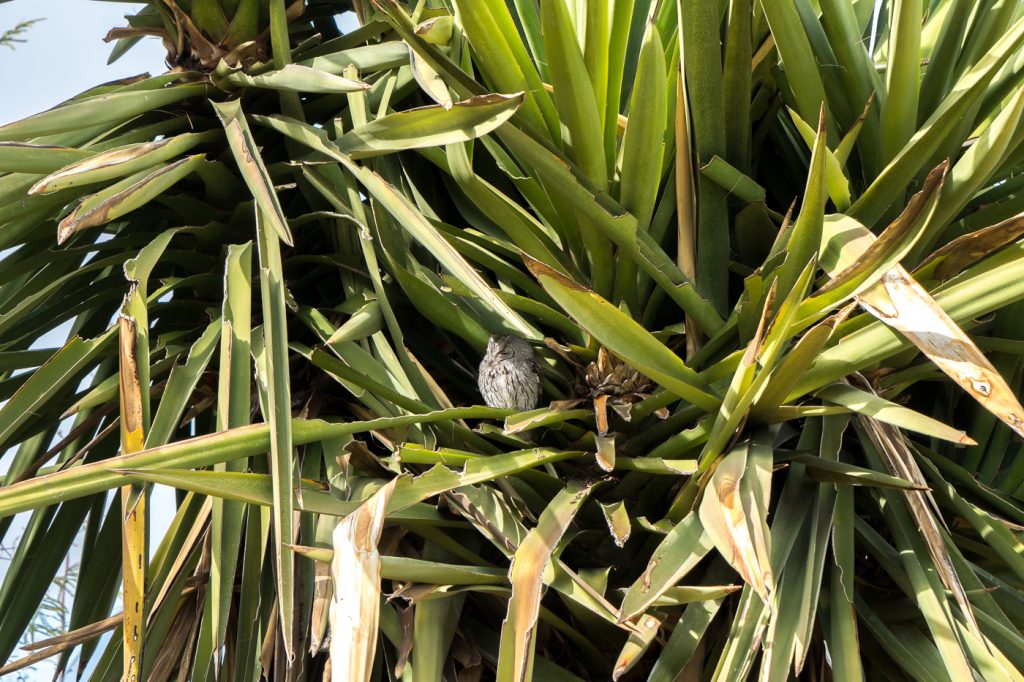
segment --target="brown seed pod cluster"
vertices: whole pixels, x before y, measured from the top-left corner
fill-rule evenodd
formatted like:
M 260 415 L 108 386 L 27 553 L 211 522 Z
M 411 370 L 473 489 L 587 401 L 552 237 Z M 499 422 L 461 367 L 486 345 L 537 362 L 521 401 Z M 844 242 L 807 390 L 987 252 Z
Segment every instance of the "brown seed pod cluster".
M 630 421 L 630 408 L 632 404 L 648 397 L 654 385 L 650 379 L 601 347 L 596 361 L 588 363 L 579 373 L 576 385 L 576 394 L 586 399 L 593 399 L 595 416 L 600 436 L 609 432 L 608 411 L 609 407 L 624 420 Z

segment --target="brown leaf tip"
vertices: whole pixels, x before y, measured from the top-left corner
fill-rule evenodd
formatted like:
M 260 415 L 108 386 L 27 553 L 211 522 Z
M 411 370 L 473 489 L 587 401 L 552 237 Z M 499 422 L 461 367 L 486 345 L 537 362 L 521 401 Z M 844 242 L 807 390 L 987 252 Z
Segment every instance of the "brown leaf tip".
M 460 108 L 498 104 L 510 101 L 515 101 L 520 105 L 526 96 L 524 91 L 507 94 L 499 93 L 491 93 L 474 96 L 456 103 L 454 106 Z
M 535 259 L 525 252 L 520 252 L 521 257 L 528 269 L 538 281 L 545 277 L 553 279 L 563 286 L 578 291 L 590 293 L 590 290 L 571 279 L 565 276 L 539 260 Z

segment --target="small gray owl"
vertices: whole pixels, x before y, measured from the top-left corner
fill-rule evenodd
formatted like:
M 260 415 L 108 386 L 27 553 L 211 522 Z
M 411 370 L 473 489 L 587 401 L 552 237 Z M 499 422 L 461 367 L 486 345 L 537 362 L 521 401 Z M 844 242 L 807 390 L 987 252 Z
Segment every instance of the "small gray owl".
M 515 336 L 490 336 L 486 353 L 479 366 L 478 386 L 487 406 L 509 409 L 530 410 L 537 406 L 540 396 L 541 382 L 533 349 L 527 341 Z

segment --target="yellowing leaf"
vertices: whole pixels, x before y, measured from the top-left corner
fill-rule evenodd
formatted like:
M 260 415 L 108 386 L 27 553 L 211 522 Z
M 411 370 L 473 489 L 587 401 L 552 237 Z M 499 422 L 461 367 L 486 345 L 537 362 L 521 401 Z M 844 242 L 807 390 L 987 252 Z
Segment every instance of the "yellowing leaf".
M 881 281 L 858 297 L 861 305 L 879 319 L 903 334 L 941 369 L 986 408 L 1020 435 L 1024 437 L 1024 409 L 1007 383 L 972 341 L 955 322 L 900 265 L 884 275 Z
M 146 550 L 145 531 L 146 522 L 145 497 L 140 486 L 129 484 L 121 488 L 122 522 L 122 563 L 124 618 L 123 637 L 123 681 L 135 682 L 140 678 L 145 621 L 144 615 Z M 142 399 L 136 355 L 137 334 L 135 321 L 123 313 L 119 320 L 120 395 L 121 415 L 121 448 L 125 455 L 143 450 L 144 441 Z
M 454 21 L 452 16 L 448 15 L 444 15 L 438 17 L 432 18 L 417 25 L 414 30 L 415 34 L 420 36 L 427 42 L 436 45 L 444 46 L 450 43 L 453 31 L 453 27 Z
M 704 491 L 699 511 L 699 515 L 707 533 L 721 554 L 766 603 L 776 585 L 770 561 L 770 540 L 766 523 L 767 503 L 770 492 L 771 449 L 745 442 L 735 448 L 720 461 Z M 764 476 L 759 460 L 767 458 L 768 475 Z
M 920 284 L 901 265 L 897 264 L 881 276 L 877 282 L 855 296 L 858 303 L 878 319 L 902 334 L 981 404 L 1020 435 L 1024 436 L 1024 409 L 1006 382 L 973 342 Z M 833 278 L 852 261 L 863 257 L 870 252 L 877 239 L 864 227 L 853 227 L 842 248 L 842 258 L 823 258 L 822 265 Z M 823 255 L 829 249 L 823 245 Z
M 498 662 L 497 679 L 505 681 L 527 682 L 532 679 L 536 628 L 539 615 L 543 575 L 555 546 L 564 534 L 579 508 L 588 497 L 591 487 L 573 480 L 557 494 L 541 515 L 535 528 L 529 532 L 514 554 L 510 571 L 512 590 L 507 616 L 502 626 Z
M 665 617 L 652 614 L 647 614 L 638 620 L 637 625 L 638 631 L 631 632 L 619 655 L 613 669 L 612 680 L 617 681 L 632 669 L 654 640 Z
M 444 109 L 449 111 L 453 106 L 453 101 L 447 85 L 432 67 L 410 47 L 409 51 L 410 65 L 414 79 L 429 97 Z
M 613 540 L 618 547 L 623 547 L 630 537 L 631 531 L 631 519 L 625 505 L 624 501 L 620 500 L 611 504 L 607 504 L 598 503 L 601 509 Z

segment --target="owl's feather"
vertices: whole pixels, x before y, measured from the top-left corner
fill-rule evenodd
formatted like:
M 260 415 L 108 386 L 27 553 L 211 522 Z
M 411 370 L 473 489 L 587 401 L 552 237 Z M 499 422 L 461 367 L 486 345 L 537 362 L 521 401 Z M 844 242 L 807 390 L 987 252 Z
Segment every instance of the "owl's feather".
M 540 378 L 532 347 L 523 339 L 513 336 L 492 337 L 488 343 L 488 349 L 479 366 L 478 386 L 486 404 L 491 407 L 522 410 L 535 409 L 540 398 Z

